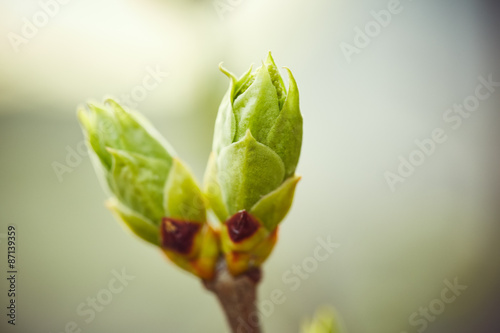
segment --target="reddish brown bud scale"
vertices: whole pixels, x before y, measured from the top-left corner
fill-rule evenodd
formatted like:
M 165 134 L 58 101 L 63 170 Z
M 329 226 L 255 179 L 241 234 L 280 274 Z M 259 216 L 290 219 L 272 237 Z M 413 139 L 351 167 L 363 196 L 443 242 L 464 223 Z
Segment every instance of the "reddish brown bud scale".
M 238 212 L 232 216 L 227 220 L 226 224 L 228 231 L 229 236 L 234 243 L 238 243 L 250 237 L 255 234 L 260 226 L 259 222 L 250 214 L 245 210 L 243 210 Z
M 173 219 L 172 218 L 164 217 L 160 229 L 162 244 L 163 247 L 177 252 L 181 254 L 190 254 L 194 241 L 194 238 L 202 226 L 198 223 Z

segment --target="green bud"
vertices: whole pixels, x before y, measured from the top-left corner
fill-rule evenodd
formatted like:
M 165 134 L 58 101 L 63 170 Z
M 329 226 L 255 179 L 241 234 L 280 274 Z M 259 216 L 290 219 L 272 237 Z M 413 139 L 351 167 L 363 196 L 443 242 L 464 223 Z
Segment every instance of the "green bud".
M 239 274 L 253 266 L 258 266 L 267 258 L 276 241 L 276 229 L 291 207 L 296 186 L 301 177 L 295 175 L 295 170 L 299 159 L 302 140 L 302 117 L 300 112 L 298 88 L 292 74 L 288 68 L 289 86 L 288 91 L 270 53 L 267 59 L 255 72 L 251 68 L 238 79 L 224 68 L 220 67 L 221 71 L 230 78 L 229 88 L 220 105 L 215 126 L 213 148 L 205 176 L 204 191 L 212 209 L 223 224 L 221 234 L 221 245 L 232 274 Z
M 222 71 L 230 78 L 230 86 L 221 103 L 216 121 L 213 146 L 213 153 L 205 179 L 205 191 L 213 209 L 222 222 L 241 210 L 251 211 L 257 205 L 258 217 L 270 231 L 279 223 L 289 209 L 295 186 L 285 188 L 283 193 L 275 195 L 272 204 L 268 198 L 266 203 L 258 205 L 259 201 L 272 192 L 278 190 L 285 180 L 293 177 L 299 159 L 302 140 L 302 117 L 300 112 L 298 88 L 290 70 L 287 70 L 289 75 L 289 88 L 287 92 L 281 76 L 270 54 L 267 59 L 256 71 L 252 72 L 252 68 L 238 79 L 232 74 L 221 67 Z M 269 215 L 271 206 L 281 207 L 279 211 Z
M 174 263 L 200 277 L 208 278 L 214 274 L 215 263 L 219 255 L 216 233 L 207 225 L 205 198 L 190 171 L 175 154 L 173 150 L 148 122 L 138 113 L 126 111 L 114 101 L 108 100 L 103 108 L 89 104 L 89 111 L 79 110 L 78 115 L 86 136 L 96 170 L 111 193 L 107 206 L 122 223 L 133 233 L 144 240 L 161 248 Z

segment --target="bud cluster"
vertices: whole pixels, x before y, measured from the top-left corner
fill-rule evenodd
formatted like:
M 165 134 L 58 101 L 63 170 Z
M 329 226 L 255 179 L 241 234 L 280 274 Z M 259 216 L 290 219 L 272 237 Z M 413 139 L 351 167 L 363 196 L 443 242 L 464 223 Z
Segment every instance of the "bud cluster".
M 104 107 L 89 104 L 88 109 L 79 110 L 79 118 L 85 133 L 90 152 L 98 175 L 110 195 L 107 205 L 124 226 L 142 239 L 159 247 L 178 266 L 204 279 L 210 279 L 214 276 L 216 261 L 223 256 L 231 273 L 237 275 L 261 265 L 271 252 L 277 240 L 278 226 L 291 207 L 295 189 L 300 177 L 295 174 L 302 142 L 302 118 L 299 107 L 298 89 L 291 71 L 287 69 L 289 80 L 288 91 L 270 53 L 263 65 L 252 72 L 252 68 L 239 78 L 221 67 L 221 71 L 231 79 L 229 89 L 222 101 L 216 121 L 213 148 L 205 175 L 203 190 L 199 187 L 192 174 L 170 146 L 140 114 L 126 110 L 112 100 L 107 100 Z M 220 222 L 212 225 L 208 222 L 207 213 L 210 207 Z

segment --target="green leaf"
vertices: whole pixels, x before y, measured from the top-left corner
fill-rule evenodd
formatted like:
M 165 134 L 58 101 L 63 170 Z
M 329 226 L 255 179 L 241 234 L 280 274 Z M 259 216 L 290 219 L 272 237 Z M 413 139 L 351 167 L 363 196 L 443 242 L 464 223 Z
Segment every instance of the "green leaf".
M 255 73 L 252 73 L 252 70 L 253 66 L 250 66 L 249 70 L 241 76 L 235 84 L 235 87 L 233 92 L 231 101 L 234 102 L 235 99 L 240 95 L 246 91 L 254 81 L 255 79 Z
M 121 149 L 120 129 L 112 113 L 106 109 L 100 108 L 92 104 L 89 104 L 89 112 L 83 109 L 78 110 L 78 116 L 80 121 L 86 132 L 86 136 L 91 147 L 99 158 L 105 169 L 109 171 L 111 168 L 111 156 L 105 147 L 112 147 L 117 149 Z
M 222 191 L 224 200 L 230 216 L 238 211 L 244 209 L 248 210 L 263 196 L 277 188 L 282 182 L 284 175 L 284 166 L 280 157 L 269 148 L 256 141 L 249 130 L 243 139 L 223 149 L 218 159 L 217 170 L 218 168 L 218 178 Z
M 286 88 L 282 78 L 271 54 L 269 51 L 268 57 L 265 63 L 267 69 L 270 75 L 272 83 L 275 87 L 279 103 L 279 109 L 281 110 L 285 101 L 286 97 Z
M 230 87 L 229 90 L 224 97 L 219 107 L 218 114 L 217 114 L 214 132 L 213 149 L 214 152 L 219 153 L 221 149 L 225 147 L 230 145 L 233 141 L 234 136 L 236 132 L 236 123 L 233 111 L 231 100 L 231 93 L 232 87 Z
M 83 127 L 90 145 L 107 171 L 110 171 L 112 164 L 112 158 L 110 154 L 107 150 L 108 147 L 115 149 L 128 151 L 164 160 L 167 163 L 171 164 L 172 156 L 176 154 L 169 145 L 142 115 L 132 112 L 125 111 L 121 106 L 109 98 L 106 102 L 108 108 L 102 108 L 89 103 L 89 112 L 82 109 L 78 111 L 78 116 Z
M 284 163 L 286 171 L 285 177 L 287 178 L 293 175 L 299 160 L 301 150 L 303 127 L 303 121 L 299 106 L 299 94 L 297 86 L 291 71 L 287 68 L 289 76 L 289 91 L 283 108 L 278 118 L 266 138 L 262 142 L 268 146 L 280 156 Z
M 233 141 L 239 141 L 244 137 L 247 130 L 249 129 L 256 140 L 261 142 L 266 138 L 267 134 L 276 120 L 280 112 L 278 98 L 275 87 L 272 82 L 270 75 L 264 65 L 255 72 L 255 79 L 251 85 L 240 95 L 234 101 L 233 108 L 236 124 L 236 132 Z
M 217 114 L 215 128 L 214 132 L 213 149 L 214 152 L 219 153 L 221 149 L 233 143 L 234 138 L 236 131 L 236 122 L 233 110 L 233 105 L 234 99 L 246 90 L 253 81 L 252 67 L 238 79 L 230 72 L 224 68 L 223 68 L 221 63 L 218 68 L 230 79 L 230 85 L 228 90 L 222 100 Z
M 276 227 L 284 218 L 288 212 L 292 204 L 295 190 L 297 184 L 300 179 L 300 176 L 294 176 L 287 179 L 282 185 L 272 192 L 263 197 L 251 208 L 250 213 L 254 216 L 258 218 L 269 231 L 273 231 Z
M 223 200 L 222 193 L 220 186 L 218 182 L 217 177 L 216 155 L 213 152 L 210 156 L 204 178 L 204 188 L 203 190 L 206 198 L 207 198 L 211 208 L 221 222 L 226 221 L 229 216 L 228 212 Z
M 107 206 L 113 213 L 118 220 L 122 222 L 124 227 L 129 230 L 134 234 L 146 241 L 156 246 L 160 246 L 159 228 L 150 221 L 144 217 L 140 215 L 125 207 L 121 204 L 115 199 L 111 199 L 106 202 Z
M 163 190 L 169 170 L 169 165 L 163 160 L 147 157 L 139 154 L 108 148 L 108 150 L 111 154 L 113 159 L 110 188 L 121 202 L 133 210 L 139 213 L 152 221 L 155 225 L 159 225 L 164 214 L 163 207 Z
M 206 208 L 203 195 L 191 173 L 182 163 L 179 159 L 174 158 L 172 168 L 165 186 L 164 205 L 165 215 L 171 218 L 187 221 L 205 223 L 206 221 Z

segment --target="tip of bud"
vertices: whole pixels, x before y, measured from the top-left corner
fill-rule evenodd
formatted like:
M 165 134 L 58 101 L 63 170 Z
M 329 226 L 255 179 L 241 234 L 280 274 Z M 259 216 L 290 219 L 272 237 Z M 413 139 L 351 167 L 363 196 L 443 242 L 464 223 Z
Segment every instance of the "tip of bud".
M 90 121 L 89 116 L 86 109 L 82 106 L 79 106 L 77 109 L 77 116 L 80 122 L 84 128 L 88 131 L 90 128 Z
M 225 68 L 223 67 L 223 63 L 222 61 L 219 65 L 219 70 L 229 78 L 234 81 L 238 80 L 237 79 L 235 75 Z
M 274 60 L 272 56 L 271 51 L 269 51 L 268 54 L 266 61 L 266 64 L 271 64 L 275 66 L 276 66 Z
M 114 107 L 118 107 L 121 108 L 121 106 L 112 98 L 107 98 L 104 100 L 104 104 L 110 106 Z

